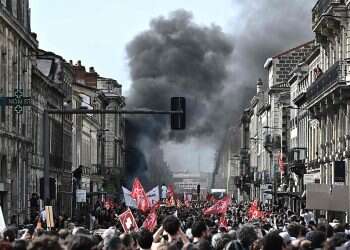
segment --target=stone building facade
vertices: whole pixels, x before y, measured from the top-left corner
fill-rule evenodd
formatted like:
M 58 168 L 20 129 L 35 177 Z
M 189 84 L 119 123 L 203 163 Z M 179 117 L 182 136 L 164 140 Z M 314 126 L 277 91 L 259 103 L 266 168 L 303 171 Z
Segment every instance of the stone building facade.
M 4 212 L 5 220 L 15 222 L 23 222 L 27 216 L 29 204 L 28 202 L 31 185 L 28 175 L 32 162 L 31 156 L 32 148 L 31 111 L 30 107 L 24 107 L 23 113 L 17 114 L 13 107 L 6 107 L 2 106 L 0 113 L 0 204 Z M 16 1 L 10 1 L 0 0 L 0 96 L 14 96 L 15 89 L 23 89 L 23 96 L 31 96 L 31 81 L 33 57 L 37 47 L 37 42 L 35 38 L 31 33 L 30 24 L 30 14 L 28 0 Z
M 75 161 L 74 169 L 81 165 L 83 166 L 83 179 L 84 187 L 91 196 L 91 201 L 93 201 L 103 193 L 114 195 L 118 192 L 124 175 L 125 155 L 125 126 L 123 114 L 109 114 L 103 115 L 97 114 L 80 118 L 80 115 L 74 115 L 76 132 L 75 133 L 75 149 L 78 157 Z M 125 106 L 125 100 L 122 94 L 122 87 L 116 80 L 102 77 L 91 66 L 87 72 L 85 68 L 79 60 L 76 65 L 71 64 L 73 68 L 75 78 L 73 87 L 74 91 L 73 99 L 75 108 L 84 107 L 88 109 L 119 110 Z M 79 119 L 83 130 L 79 131 L 78 127 Z
M 50 175 L 51 181 L 50 192 L 54 194 L 50 203 L 55 207 L 57 213 L 70 216 L 71 212 L 71 194 L 72 184 L 71 180 L 72 162 L 72 152 L 71 148 L 72 136 L 72 117 L 68 115 L 50 115 L 49 120 L 49 128 L 43 128 L 43 115 L 44 109 L 70 109 L 70 99 L 72 92 L 73 73 L 72 70 L 62 57 L 50 52 L 39 50 L 33 69 L 31 82 L 32 96 L 32 136 L 33 140 L 32 163 L 32 167 L 30 175 L 32 186 L 32 193 L 36 193 L 42 196 L 45 188 L 43 181 L 44 172 L 43 145 L 43 131 L 50 128 L 49 138 L 50 144 L 49 161 Z
M 116 80 L 100 77 L 91 67 L 88 72 L 79 64 L 75 65 L 68 63 L 60 56 L 39 49 L 35 34 L 31 32 L 29 0 L 0 0 L 0 97 L 14 97 L 16 89 L 23 90 L 23 96 L 31 98 L 31 106 L 25 106 L 22 113 L 17 113 L 13 106 L 0 106 L 0 205 L 7 223 L 23 223 L 43 206 L 40 194 L 46 188 L 42 182 L 44 165 L 43 154 L 43 109 L 66 109 L 77 108 L 100 109 L 112 109 L 117 110 L 124 107 L 125 101 L 122 95 L 121 86 Z M 72 216 L 74 198 L 72 173 L 80 164 L 85 166 L 83 174 L 83 183 L 91 198 L 89 202 L 93 203 L 103 192 L 108 185 L 108 181 L 113 183 L 114 188 L 113 192 L 117 191 L 124 172 L 124 146 L 125 140 L 123 115 L 50 115 L 49 121 L 50 137 L 50 147 L 49 158 L 51 202 L 56 213 Z
M 317 65 L 310 64 L 309 71 L 309 78 L 308 87 L 306 91 L 306 100 L 305 104 L 310 116 L 308 131 L 308 146 L 307 169 L 307 173 L 315 173 L 319 172 L 321 184 L 333 185 L 334 184 L 349 185 L 350 177 L 349 173 L 350 141 L 349 131 L 350 127 L 350 94 L 348 87 L 350 80 L 349 75 L 350 41 L 349 34 L 350 26 L 347 14 L 350 8 L 350 1 L 340 0 L 318 1 L 312 11 L 313 16 L 312 27 L 317 41 L 320 47 L 319 55 L 317 59 Z M 344 214 L 328 212 L 324 214 L 330 219 L 336 218 L 345 219 Z

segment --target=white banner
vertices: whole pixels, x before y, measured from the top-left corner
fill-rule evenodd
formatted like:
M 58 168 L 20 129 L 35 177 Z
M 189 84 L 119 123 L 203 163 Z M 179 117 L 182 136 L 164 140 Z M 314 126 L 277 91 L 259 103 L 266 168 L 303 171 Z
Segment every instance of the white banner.
M 137 206 L 136 202 L 131 196 L 131 190 L 130 192 L 127 188 L 123 187 L 122 188 L 124 196 L 124 199 L 126 206 L 130 207 L 137 208 Z
M 162 199 L 166 199 L 167 195 L 167 186 L 163 185 L 161 187 L 162 192 L 161 190 L 161 197 Z
M 6 229 L 6 225 L 3 214 L 1 205 L 0 207 L 0 232 L 4 231 Z
M 151 204 L 151 206 L 152 206 L 157 203 L 159 202 L 160 198 L 159 190 L 159 186 L 156 186 L 147 193 L 148 198 Z

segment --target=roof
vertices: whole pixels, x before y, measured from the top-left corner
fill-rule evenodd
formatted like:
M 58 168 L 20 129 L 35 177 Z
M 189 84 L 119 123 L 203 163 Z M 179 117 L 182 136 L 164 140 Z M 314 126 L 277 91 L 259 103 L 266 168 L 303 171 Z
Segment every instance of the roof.
M 293 51 L 301 48 L 309 44 L 315 43 L 314 42 L 314 40 L 311 40 L 311 41 L 304 43 L 296 47 L 290 49 L 286 51 L 280 53 L 272 57 L 272 59 L 275 59 L 287 54 Z

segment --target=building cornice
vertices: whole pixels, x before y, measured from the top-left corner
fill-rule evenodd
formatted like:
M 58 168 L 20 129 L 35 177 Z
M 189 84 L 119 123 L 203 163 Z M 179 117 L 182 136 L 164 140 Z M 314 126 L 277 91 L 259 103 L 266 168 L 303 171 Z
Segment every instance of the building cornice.
M 0 19 L 2 19 L 8 26 L 30 46 L 33 50 L 37 49 L 38 45 L 38 41 L 33 38 L 30 32 L 30 31 L 25 30 L 25 28 L 14 18 L 2 4 L 0 4 Z

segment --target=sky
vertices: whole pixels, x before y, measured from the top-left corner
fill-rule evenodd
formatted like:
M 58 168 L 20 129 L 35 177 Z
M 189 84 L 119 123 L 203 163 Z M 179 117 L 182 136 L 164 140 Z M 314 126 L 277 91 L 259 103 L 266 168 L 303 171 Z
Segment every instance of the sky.
M 295 36 L 293 32 L 294 24 L 305 18 L 305 14 L 311 17 L 311 8 L 316 0 L 259 0 L 258 2 L 246 0 L 101 0 L 30 0 L 32 32 L 37 33 L 40 48 L 60 55 L 67 60 L 81 61 L 86 68 L 93 66 L 101 76 L 115 78 L 123 87 L 123 92 L 127 99 L 131 83 L 128 62 L 126 54 L 126 45 L 142 32 L 148 29 L 151 19 L 161 16 L 167 17 L 169 13 L 175 10 L 182 9 L 192 12 L 194 22 L 200 25 L 218 24 L 226 34 L 240 34 L 245 39 L 239 43 L 236 36 L 235 47 L 236 63 L 240 63 L 247 69 L 246 65 L 257 64 L 255 56 L 260 59 L 258 67 L 250 77 L 255 81 L 256 73 L 260 76 L 265 53 L 275 52 L 273 48 L 286 49 L 300 41 L 305 42 L 311 25 L 305 26 L 305 19 L 299 26 Z M 174 143 L 168 142 L 163 145 L 165 152 L 165 157 L 173 170 L 190 170 L 195 171 L 199 169 L 209 171 L 213 170 L 216 150 L 210 142 L 206 143 L 192 138 L 185 143 Z M 272 29 L 277 36 L 265 32 L 273 25 L 279 29 Z M 270 44 L 270 48 L 262 49 L 256 43 Z M 285 26 L 278 22 L 286 17 L 289 21 Z M 301 30 L 306 30 L 306 34 L 298 35 Z M 238 73 L 247 72 L 238 67 Z M 244 48 L 246 52 L 241 53 L 240 49 Z M 250 32 L 244 33 L 245 29 L 250 29 Z M 307 23 L 312 23 L 308 18 Z M 238 77 L 239 81 L 243 80 Z M 294 15 L 290 12 L 294 11 Z

